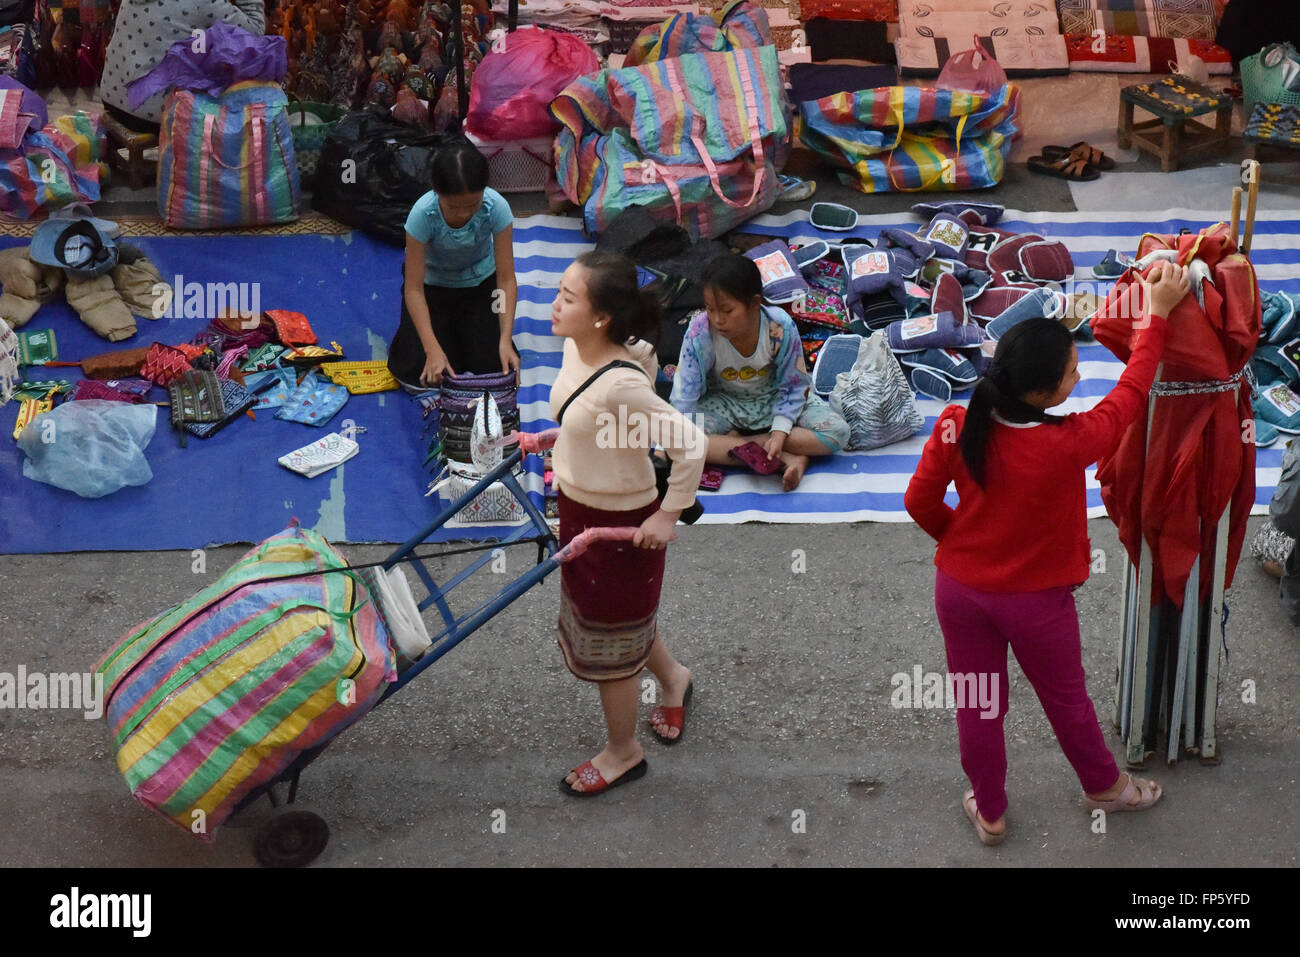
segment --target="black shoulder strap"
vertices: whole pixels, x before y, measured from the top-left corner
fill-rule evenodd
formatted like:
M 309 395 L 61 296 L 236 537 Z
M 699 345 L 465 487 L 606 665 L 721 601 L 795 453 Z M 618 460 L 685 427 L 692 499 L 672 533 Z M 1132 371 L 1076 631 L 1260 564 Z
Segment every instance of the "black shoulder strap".
M 595 372 L 572 393 L 562 406 L 557 415 L 557 424 L 561 425 L 564 414 L 575 399 L 605 373 L 616 368 L 628 368 L 644 373 L 644 368 L 635 363 L 625 360 L 613 360 Z

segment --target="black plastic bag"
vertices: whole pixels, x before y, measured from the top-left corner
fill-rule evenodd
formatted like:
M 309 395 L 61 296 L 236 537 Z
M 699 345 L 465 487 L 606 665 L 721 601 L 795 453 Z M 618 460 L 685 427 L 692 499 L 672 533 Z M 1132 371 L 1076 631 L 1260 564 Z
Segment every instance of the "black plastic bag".
M 346 114 L 324 141 L 312 187 L 312 208 L 344 224 L 356 228 L 392 245 L 405 246 L 405 223 L 414 203 L 432 188 L 430 169 L 434 155 L 441 147 L 466 139 L 460 134 L 432 133 L 398 122 L 380 108 L 366 108 Z

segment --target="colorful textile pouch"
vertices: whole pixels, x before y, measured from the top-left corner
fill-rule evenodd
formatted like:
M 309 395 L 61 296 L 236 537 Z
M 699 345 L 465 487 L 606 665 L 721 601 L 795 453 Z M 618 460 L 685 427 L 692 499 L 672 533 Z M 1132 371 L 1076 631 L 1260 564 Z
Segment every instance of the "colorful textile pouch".
M 138 370 L 140 376 L 159 386 L 167 387 L 192 367 L 184 353 L 172 347 L 156 342 L 149 347 L 142 365 Z
M 318 340 L 307 319 L 303 314 L 286 310 L 267 310 L 265 315 L 270 321 L 275 331 L 276 336 L 281 343 L 288 346 L 303 346 L 316 344 Z
M 246 374 L 243 386 L 255 395 L 254 409 L 278 408 L 284 405 L 298 386 L 297 373 L 292 369 L 273 368 L 260 372 Z
M 279 365 L 285 349 L 277 344 L 268 342 L 257 347 L 251 348 L 249 354 L 241 364 L 241 369 L 246 372 L 259 372 Z
M 308 345 L 300 347 L 288 347 L 281 361 L 300 366 L 314 366 L 326 361 L 342 360 L 344 356 L 342 348 L 337 342 L 331 342 L 332 350 L 316 345 Z
M 71 381 L 59 379 L 60 380 L 20 381 L 14 386 L 11 398 L 16 399 L 40 399 L 51 398 L 59 392 L 69 393 L 73 387 Z
M 891 324 L 887 330 L 889 348 L 896 353 L 921 352 L 931 348 L 962 349 L 977 345 L 985 339 L 984 330 L 976 323 L 959 323 L 951 313 L 945 312 L 911 318 Z
M 347 389 L 329 382 L 313 373 L 307 376 L 288 397 L 276 414 L 277 419 L 321 427 L 334 416 L 346 403 L 349 395 Z
M 320 371 L 337 384 L 345 386 L 351 394 L 366 394 L 386 391 L 398 388 L 398 384 L 382 359 L 373 361 L 329 362 L 321 365 Z
M 307 478 L 313 478 L 340 465 L 355 455 L 359 450 L 359 445 L 353 440 L 335 432 L 307 445 L 278 458 L 279 464 Z
M 123 391 L 113 387 L 108 383 L 88 379 L 78 382 L 70 396 L 70 400 L 77 400 L 96 399 L 134 403 L 143 402 L 143 396 Z
M 762 280 L 764 297 L 774 303 L 789 302 L 807 294 L 809 288 L 787 244 L 779 239 L 751 249 L 744 254 L 758 266 Z
M 18 363 L 20 367 L 44 365 L 56 359 L 58 351 L 53 329 L 17 333 L 19 343 L 18 352 Z
M 185 443 L 182 430 L 192 423 L 212 423 L 220 421 L 225 415 L 225 410 L 220 381 L 214 372 L 190 369 L 180 374 L 168 384 L 172 428 L 180 435 L 182 447 Z
M 220 319 L 213 319 L 204 333 L 194 339 L 195 343 L 212 346 L 215 350 L 223 353 L 240 346 L 246 346 L 251 352 L 271 342 L 271 330 L 266 322 L 260 322 L 250 328 L 245 328 L 237 321 L 233 327 Z
M 12 437 L 16 440 L 21 437 L 28 424 L 37 416 L 53 410 L 53 400 L 49 398 L 38 399 L 34 398 L 25 398 L 20 401 L 17 419 Z
M 186 423 L 185 428 L 189 433 L 204 439 L 208 438 L 225 427 L 252 407 L 255 400 L 251 393 L 238 383 L 228 379 L 218 379 L 224 413 L 221 418 L 215 421 Z

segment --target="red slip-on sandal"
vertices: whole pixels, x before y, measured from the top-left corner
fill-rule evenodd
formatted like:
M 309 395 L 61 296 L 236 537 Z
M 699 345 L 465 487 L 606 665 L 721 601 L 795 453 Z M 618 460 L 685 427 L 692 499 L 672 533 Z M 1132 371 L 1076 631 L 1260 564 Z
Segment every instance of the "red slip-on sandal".
M 568 772 L 577 774 L 585 789 L 580 791 L 574 789 L 566 780 L 567 774 L 559 781 L 561 791 L 570 796 L 579 798 L 592 797 L 628 782 L 636 780 L 644 776 L 648 769 L 648 762 L 643 758 L 639 763 L 611 782 L 607 782 L 596 767 L 589 760 Z
M 690 703 L 693 693 L 693 681 L 689 683 L 683 698 L 683 705 L 676 707 L 659 706 L 654 709 L 648 722 L 657 739 L 664 745 L 669 746 L 679 743 L 684 736 L 685 726 L 685 712 Z M 656 724 L 665 724 L 678 730 L 678 736 L 671 738 L 661 735 L 655 727 Z

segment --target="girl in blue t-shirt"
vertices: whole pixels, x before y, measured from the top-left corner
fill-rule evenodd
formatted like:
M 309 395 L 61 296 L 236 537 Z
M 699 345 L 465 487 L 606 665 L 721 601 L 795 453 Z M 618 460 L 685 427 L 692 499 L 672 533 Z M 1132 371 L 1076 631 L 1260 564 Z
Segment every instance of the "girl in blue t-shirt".
M 438 386 L 444 374 L 508 372 L 519 369 L 520 359 L 511 339 L 518 292 L 512 245 L 512 212 L 506 200 L 488 185 L 488 160 L 471 144 L 461 141 L 437 151 L 432 166 L 432 189 L 416 202 L 408 217 L 401 322 L 389 348 L 388 369 L 409 391 Z

